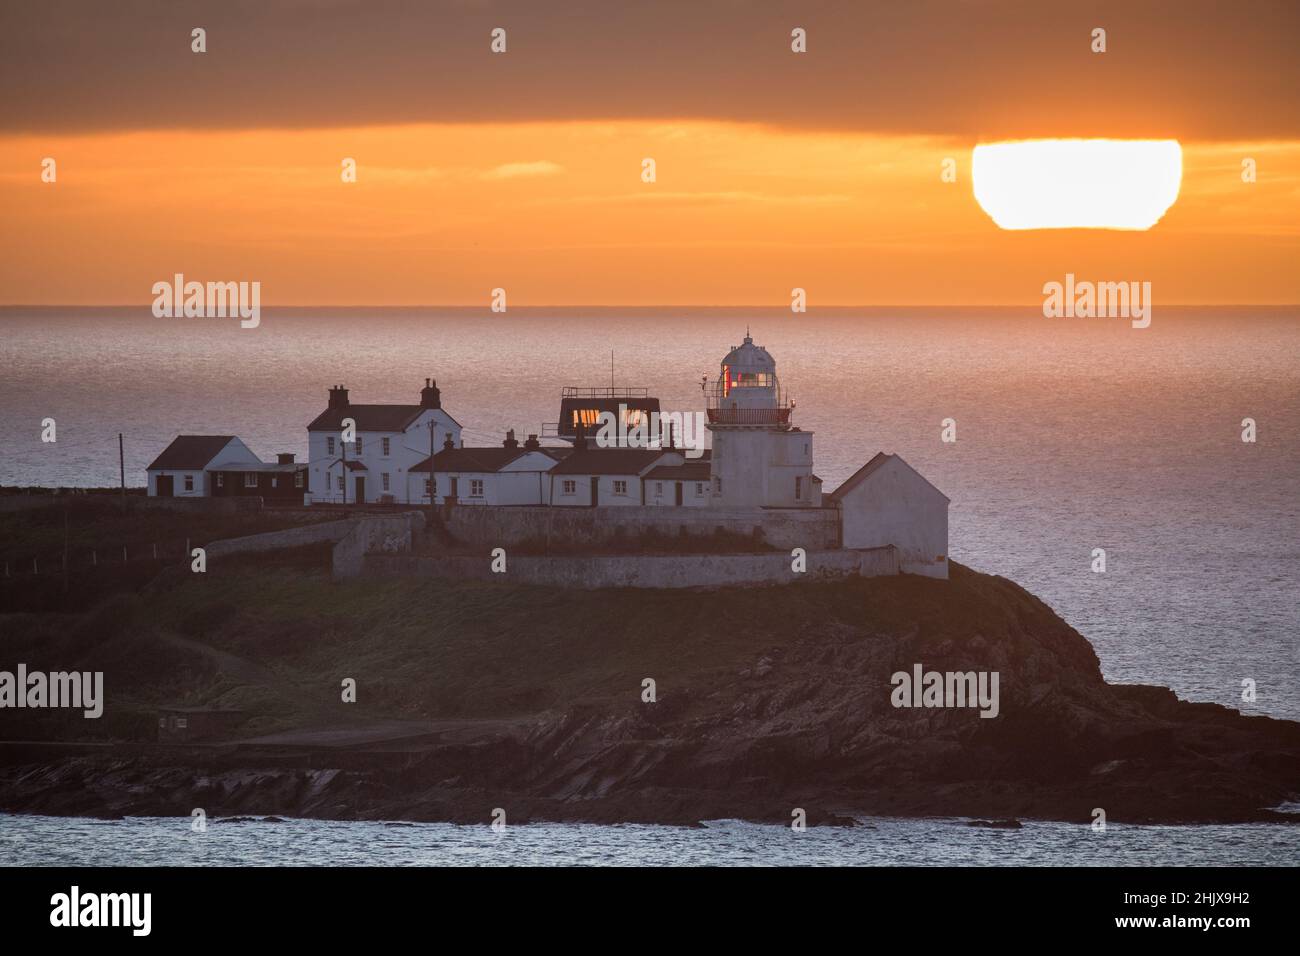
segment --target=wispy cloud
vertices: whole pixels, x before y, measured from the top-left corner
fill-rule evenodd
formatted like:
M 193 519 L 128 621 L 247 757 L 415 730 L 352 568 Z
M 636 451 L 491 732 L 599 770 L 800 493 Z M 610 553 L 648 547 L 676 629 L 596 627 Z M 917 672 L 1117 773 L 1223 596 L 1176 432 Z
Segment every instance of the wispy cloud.
M 556 175 L 564 172 L 564 167 L 553 162 L 542 160 L 541 161 L 508 163 L 497 166 L 483 173 L 481 178 L 496 180 L 539 177 Z

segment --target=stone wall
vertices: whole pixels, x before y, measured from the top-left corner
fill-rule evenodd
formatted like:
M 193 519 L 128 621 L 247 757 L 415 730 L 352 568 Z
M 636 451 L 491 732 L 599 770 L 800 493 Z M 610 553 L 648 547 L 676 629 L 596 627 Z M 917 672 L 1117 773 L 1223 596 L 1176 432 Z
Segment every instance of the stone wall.
M 361 574 L 368 555 L 378 557 L 411 551 L 414 536 L 424 529 L 425 516 L 418 512 L 406 512 L 392 516 L 367 516 L 348 522 L 351 526 L 334 547 L 332 561 L 333 577 L 337 579 L 356 577 Z
M 260 552 L 307 546 L 312 544 L 341 541 L 354 527 L 355 520 L 341 520 L 330 522 L 322 522 L 294 528 L 214 541 L 206 545 L 207 556 L 211 558 L 240 553 Z
M 584 589 L 631 587 L 640 588 L 685 588 L 776 585 L 857 576 L 871 577 L 899 574 L 896 550 L 890 548 L 808 551 L 805 573 L 794 573 L 789 552 L 716 555 L 630 555 L 564 556 L 510 555 L 507 548 L 505 573 L 491 571 L 492 558 L 486 550 L 482 556 L 424 556 L 405 554 L 367 554 L 362 561 L 362 574 L 372 577 L 395 576 L 487 580 L 505 583 Z
M 205 497 L 153 497 L 137 494 L 127 494 L 125 497 L 127 512 L 150 511 L 170 511 L 212 514 L 230 514 L 263 510 L 263 499 L 259 496 L 217 498 Z M 110 494 L 86 495 L 69 493 L 65 494 L 30 494 L 0 495 L 0 513 L 33 510 L 87 502 L 120 507 L 121 496 Z
M 444 511 L 446 527 L 455 538 L 471 547 L 490 548 L 545 542 L 555 546 L 607 543 L 624 539 L 632 549 L 637 534 L 649 531 L 672 536 L 683 534 L 709 536 L 719 529 L 749 537 L 761 528 L 763 543 L 782 550 L 801 547 L 809 551 L 833 549 L 839 547 L 839 512 L 831 508 L 786 508 L 756 509 L 628 507 L 610 508 L 580 508 L 525 506 L 490 507 L 454 506 Z

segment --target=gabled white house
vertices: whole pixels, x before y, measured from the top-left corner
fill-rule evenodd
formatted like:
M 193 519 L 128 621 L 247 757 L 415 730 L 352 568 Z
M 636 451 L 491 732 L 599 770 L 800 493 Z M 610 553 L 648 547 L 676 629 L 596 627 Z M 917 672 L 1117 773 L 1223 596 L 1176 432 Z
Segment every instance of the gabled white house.
M 343 385 L 330 388 L 328 407 L 308 425 L 310 490 L 306 498 L 307 503 L 411 503 L 410 468 L 427 459 L 432 449 L 443 447 L 449 440 L 454 448 L 461 445 L 461 426 L 441 406 L 440 391 L 432 380 L 427 379 L 418 404 L 353 404 Z M 344 429 L 350 419 L 355 428 L 355 440 L 344 445 Z
M 412 467 L 408 473 L 407 502 L 428 504 L 431 492 L 439 505 L 451 500 L 458 504 L 479 505 L 540 505 L 546 503 L 547 473 L 561 460 L 572 453 L 571 449 L 543 448 L 533 434 L 521 446 L 511 431 L 502 447 L 473 448 L 457 447 L 448 444 L 432 458 L 432 480 L 428 458 Z
M 629 448 L 598 448 L 586 447 L 576 449 L 549 471 L 549 504 L 554 506 L 591 507 L 641 506 L 647 503 L 644 494 L 644 476 L 658 466 L 680 466 L 686 461 L 681 451 Z
M 236 436 L 181 435 L 176 437 L 147 468 L 148 484 L 148 495 L 164 497 L 203 497 L 216 491 L 208 487 L 208 472 L 244 471 L 257 472 L 263 469 L 264 463 Z
M 892 545 L 897 549 L 902 572 L 947 579 L 948 575 L 948 498 L 900 457 L 883 453 L 878 454 L 826 498 L 841 511 L 841 546 L 845 548 L 871 548 Z
M 688 460 L 681 464 L 656 464 L 641 478 L 646 506 L 674 507 L 707 507 L 711 502 L 711 469 L 710 452 L 706 450 L 700 459 Z

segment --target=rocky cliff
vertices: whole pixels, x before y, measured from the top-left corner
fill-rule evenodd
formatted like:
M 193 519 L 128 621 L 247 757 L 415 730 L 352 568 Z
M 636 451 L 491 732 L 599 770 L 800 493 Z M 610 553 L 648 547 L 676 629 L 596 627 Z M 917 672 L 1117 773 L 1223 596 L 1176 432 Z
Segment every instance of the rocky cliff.
M 348 635 L 273 663 L 281 670 L 342 650 L 370 661 L 360 672 L 384 667 L 377 654 L 401 655 L 402 679 L 385 675 L 387 697 L 420 731 L 361 740 L 291 734 L 175 748 L 122 743 L 65 754 L 59 746 L 23 751 L 0 747 L 0 810 L 73 814 L 245 814 L 485 822 L 497 806 L 514 822 L 535 819 L 687 823 L 724 817 L 788 823 L 797 807 L 814 823 L 875 815 L 946 815 L 1091 821 L 1099 807 L 1111 822 L 1222 822 L 1290 819 L 1271 810 L 1300 792 L 1300 725 L 1179 700 L 1164 687 L 1107 685 L 1090 643 L 1040 601 L 1010 581 L 955 566 L 950 582 L 907 577 L 740 591 L 558 595 L 479 585 L 438 597 L 386 591 L 382 605 L 406 622 L 401 634 Z M 919 666 L 926 671 L 998 673 L 998 713 L 987 719 L 975 707 L 895 708 L 891 675 Z M 272 663 L 273 633 L 257 652 L 227 644 L 263 664 Z M 465 642 L 455 675 L 446 674 L 450 652 L 439 642 Z M 467 600 L 490 604 L 490 619 L 466 618 Z M 445 608 L 461 609 L 455 633 L 438 618 Z M 646 678 L 654 681 L 655 701 L 644 701 Z M 220 626 L 207 639 L 222 644 Z

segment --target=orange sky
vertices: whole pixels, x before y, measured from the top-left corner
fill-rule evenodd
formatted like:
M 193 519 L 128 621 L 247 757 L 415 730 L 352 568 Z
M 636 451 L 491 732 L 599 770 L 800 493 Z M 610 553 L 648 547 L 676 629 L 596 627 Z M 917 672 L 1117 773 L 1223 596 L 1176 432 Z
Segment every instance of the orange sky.
M 154 15 L 75 0 L 54 0 L 16 13 L 0 77 L 15 94 L 0 105 L 0 304 L 148 304 L 152 283 L 172 277 L 262 282 L 262 305 L 487 304 L 492 288 L 505 287 L 511 305 L 783 305 L 800 285 L 810 305 L 1035 303 L 1066 272 L 1103 281 L 1151 281 L 1155 299 L 1165 303 L 1300 303 L 1300 141 L 1293 6 L 1245 0 L 1246 9 L 1209 3 L 1046 5 L 1009 0 L 975 4 L 926 0 L 873 14 L 857 6 L 702 1 L 638 12 L 575 0 L 539 14 L 537 4 L 465 0 L 410 6 L 390 0 L 293 0 L 248 4 L 180 0 Z M 998 230 L 972 199 L 969 152 L 976 143 L 1034 136 L 1178 137 L 1185 148 L 1181 198 L 1150 232 Z M 510 24 L 510 52 L 496 59 L 485 49 L 491 24 Z M 1111 49 L 1100 58 L 1087 50 L 1090 27 L 1105 22 Z M 209 53 L 190 53 L 188 31 L 193 23 L 209 24 Z M 809 54 L 789 53 L 789 24 L 807 24 Z M 358 183 L 340 182 L 342 158 L 357 159 Z M 42 158 L 57 160 L 58 182 L 40 182 Z M 1258 182 L 1242 183 L 1241 158 L 1258 161 Z M 943 158 L 957 160 L 957 183 L 940 181 Z M 656 159 L 657 182 L 640 181 L 642 158 Z
M 1070 271 L 1083 278 L 1150 281 L 1164 303 L 1280 303 L 1300 300 L 1300 143 L 1184 145 L 1184 182 L 1179 200 L 1157 227 L 1146 233 L 1072 230 L 1013 233 L 1000 231 L 975 204 L 968 175 L 970 142 L 954 139 L 779 130 L 741 123 L 641 122 L 425 125 L 308 131 L 184 131 L 0 138 L 0 198 L 8 222 L 0 243 L 0 286 L 8 303 L 106 304 L 148 302 L 152 284 L 179 271 L 194 279 L 261 281 L 264 304 L 486 304 L 492 288 L 505 287 L 510 304 L 783 304 L 795 285 L 807 289 L 810 304 L 983 304 L 1039 301 L 1042 283 Z M 341 158 L 357 159 L 358 183 L 341 182 Z M 56 158 L 58 182 L 39 181 L 43 156 Z M 1257 160 L 1258 182 L 1241 182 L 1241 157 Z M 941 181 L 941 163 L 949 155 L 957 160 L 957 183 Z M 641 182 L 642 158 L 656 159 L 657 182 Z

